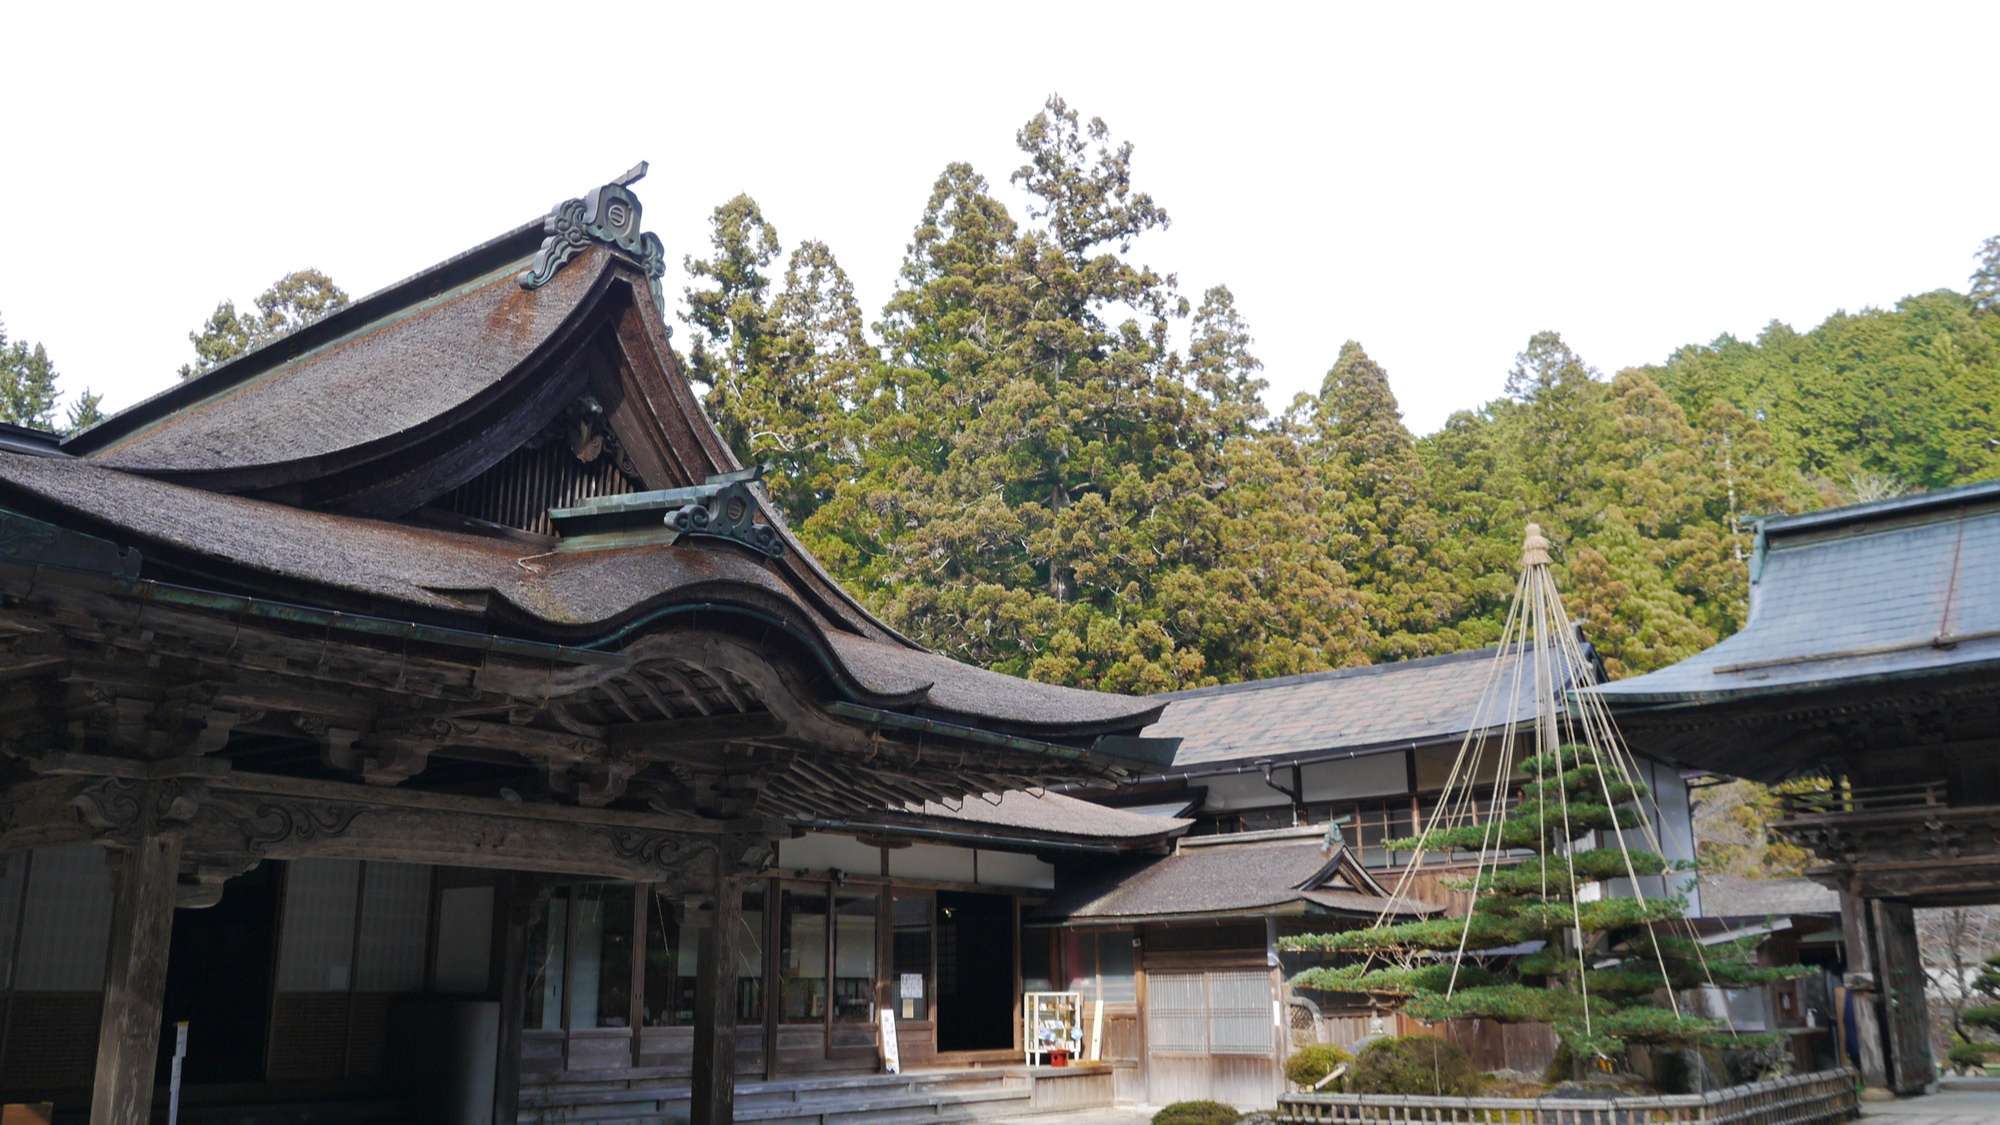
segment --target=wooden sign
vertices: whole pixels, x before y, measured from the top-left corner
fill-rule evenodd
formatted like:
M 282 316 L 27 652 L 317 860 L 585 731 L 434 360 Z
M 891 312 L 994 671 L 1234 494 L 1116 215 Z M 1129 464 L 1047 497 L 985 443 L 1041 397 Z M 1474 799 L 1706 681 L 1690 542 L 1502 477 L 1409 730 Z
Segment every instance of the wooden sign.
M 898 1044 L 896 1034 L 896 1017 L 893 1009 L 885 1007 L 879 1010 L 881 1033 L 881 1047 L 884 1071 L 890 1074 L 900 1074 L 900 1064 Z

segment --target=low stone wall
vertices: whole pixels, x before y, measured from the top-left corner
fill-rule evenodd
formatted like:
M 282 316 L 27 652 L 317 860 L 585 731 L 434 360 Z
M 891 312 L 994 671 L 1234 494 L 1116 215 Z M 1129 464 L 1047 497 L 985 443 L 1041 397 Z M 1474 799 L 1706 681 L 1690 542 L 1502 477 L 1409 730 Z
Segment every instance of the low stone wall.
M 1843 1068 L 1787 1077 L 1699 1094 L 1602 1099 L 1566 1098 L 1464 1098 L 1347 1094 L 1291 1094 L 1280 1097 L 1276 1121 L 1289 1125 L 1328 1123 L 1368 1123 L 1372 1125 L 1434 1125 L 1441 1122 L 1474 1125 L 1646 1125 L 1691 1122 L 1743 1125 L 1811 1125 L 1846 1121 L 1858 1115 L 1857 1073 Z

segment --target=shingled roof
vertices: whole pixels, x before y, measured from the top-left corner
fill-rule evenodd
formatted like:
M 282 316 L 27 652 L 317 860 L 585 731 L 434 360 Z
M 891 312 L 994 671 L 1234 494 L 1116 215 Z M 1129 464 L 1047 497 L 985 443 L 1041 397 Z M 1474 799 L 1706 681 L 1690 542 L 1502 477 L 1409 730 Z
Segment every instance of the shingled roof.
M 1232 766 L 1251 761 L 1302 760 L 1457 741 L 1474 723 L 1479 700 L 1490 682 L 1499 684 L 1501 705 L 1479 719 L 1481 726 L 1531 718 L 1535 712 L 1533 671 L 1522 674 L 1519 655 L 1510 653 L 1496 660 L 1496 649 L 1488 648 L 1391 663 L 1232 684 L 1165 694 L 1166 710 L 1145 735 L 1181 739 L 1171 771 L 1198 774 L 1205 767 Z
M 1082 740 L 1108 733 L 1133 734 L 1163 708 L 1162 702 L 1040 684 L 961 665 L 904 639 L 839 587 L 795 538 L 760 489 L 747 488 L 758 529 L 772 544 L 766 553 L 698 537 L 555 551 L 555 540 L 465 519 L 459 531 L 436 530 L 436 503 L 585 406 L 620 450 L 618 469 L 648 494 L 703 487 L 740 468 L 682 377 L 656 303 L 661 247 L 652 235 L 640 235 L 628 178 L 592 194 L 621 201 L 628 239 L 561 234 L 564 208 L 410 277 L 276 341 L 172 387 L 51 449 L 15 442 L 0 444 L 0 507 L 139 550 L 146 579 L 348 613 L 373 614 L 561 645 L 607 646 L 671 612 L 751 615 L 808 643 L 847 701 L 1028 738 Z
M 1344 846 L 1328 849 L 1318 835 L 1291 834 L 1291 838 L 1243 840 L 1209 837 L 1182 840 L 1174 854 L 1160 858 L 1108 864 L 1060 887 L 1056 898 L 1036 911 L 1032 920 L 1043 923 L 1106 924 L 1233 915 L 1334 911 L 1373 918 L 1392 902 L 1389 893 L 1367 873 Z M 1420 914 L 1435 912 L 1435 905 L 1403 898 L 1391 913 Z
M 1727 918 L 1780 916 L 1800 914 L 1837 914 L 1840 909 L 1840 894 L 1804 878 L 1776 879 L 1759 879 L 1722 875 L 1707 875 L 1700 878 L 1700 898 L 1704 917 Z
M 1908 497 L 1762 522 L 1748 618 L 1741 631 L 1696 655 L 1660 670 L 1593 689 L 1615 705 L 1712 703 L 1774 693 L 1816 690 L 2000 664 L 2000 480 Z

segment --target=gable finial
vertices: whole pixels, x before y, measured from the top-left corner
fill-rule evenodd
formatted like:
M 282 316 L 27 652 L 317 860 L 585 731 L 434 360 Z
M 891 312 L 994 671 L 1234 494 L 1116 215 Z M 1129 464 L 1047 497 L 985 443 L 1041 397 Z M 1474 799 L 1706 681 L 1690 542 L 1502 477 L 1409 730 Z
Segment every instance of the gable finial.
M 611 246 L 637 260 L 645 272 L 654 300 L 664 309 L 664 295 L 661 283 L 665 267 L 664 245 L 657 235 L 641 230 L 642 205 L 629 186 L 646 175 L 650 163 L 642 161 L 622 175 L 582 197 L 561 202 L 554 207 L 544 222 L 545 239 L 527 268 L 517 276 L 522 288 L 532 290 L 546 284 L 563 266 L 594 241 Z

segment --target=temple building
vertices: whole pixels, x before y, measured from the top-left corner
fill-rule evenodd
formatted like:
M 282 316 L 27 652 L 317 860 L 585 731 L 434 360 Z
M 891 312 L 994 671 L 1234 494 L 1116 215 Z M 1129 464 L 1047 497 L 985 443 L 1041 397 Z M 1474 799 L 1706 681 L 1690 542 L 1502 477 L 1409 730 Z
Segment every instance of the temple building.
M 1012 1049 L 1013 981 L 988 982 L 1025 894 L 1047 889 L 1049 851 L 1157 846 L 1178 824 L 1113 815 L 1065 832 L 1051 785 L 1104 785 L 1161 763 L 1163 744 L 1137 738 L 1164 704 L 1014 680 L 933 655 L 876 620 L 822 571 L 716 434 L 676 364 L 661 311 L 662 244 L 642 228 L 631 174 L 61 441 L 9 431 L 0 450 L 0 728 L 5 748 L 0 885 L 0 1091 L 107 1124 L 147 1121 L 170 1067 L 176 1021 L 190 1022 L 183 1077 L 191 1097 L 358 1099 L 414 1085 L 474 1089 L 451 1112 L 511 1122 L 542 1079 L 618 1072 L 676 1079 L 694 1121 L 730 1121 L 735 1079 L 879 1064 L 874 1013 L 893 1007 L 886 968 L 923 956 L 938 964 L 920 1001 L 939 1004 L 934 1049 Z M 852 829 L 849 851 L 795 836 L 807 826 Z M 969 868 L 921 839 L 979 840 Z M 1024 856 L 1019 828 L 1043 833 Z
M 1654 673 L 1598 686 L 1634 748 L 1685 768 L 1770 782 L 1804 780 L 1786 799 L 1777 831 L 1812 852 L 1808 877 L 1838 894 L 1858 1067 L 1869 1086 L 1916 1094 L 1936 1081 L 1913 909 L 2000 902 L 2000 480 L 1761 522 L 1751 566 L 1751 607 L 1744 629 L 1709 649 Z

